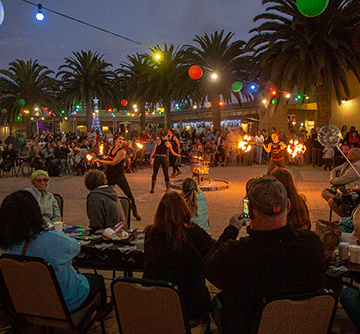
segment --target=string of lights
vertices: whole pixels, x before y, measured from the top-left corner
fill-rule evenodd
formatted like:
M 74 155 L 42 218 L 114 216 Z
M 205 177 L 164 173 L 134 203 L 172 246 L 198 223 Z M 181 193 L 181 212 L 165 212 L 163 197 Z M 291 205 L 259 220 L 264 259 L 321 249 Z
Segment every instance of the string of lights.
M 39 13 L 37 14 L 41 13 L 42 14 L 41 10 L 46 10 L 52 13 L 66 18 L 77 22 L 93 28 L 104 32 L 123 39 L 128 41 L 150 49 L 150 50 L 154 50 L 149 46 L 132 39 L 121 35 L 100 27 L 75 18 L 70 16 L 56 11 L 49 8 L 44 7 L 40 4 L 36 4 L 30 1 L 26 0 L 21 0 L 24 2 L 35 6 L 39 8 Z

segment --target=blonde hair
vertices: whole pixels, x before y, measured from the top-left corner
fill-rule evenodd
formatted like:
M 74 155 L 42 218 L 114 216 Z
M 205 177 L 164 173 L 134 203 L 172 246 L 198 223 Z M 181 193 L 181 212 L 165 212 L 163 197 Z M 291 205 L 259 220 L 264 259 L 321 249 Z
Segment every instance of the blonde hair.
M 197 207 L 198 209 L 197 202 L 198 183 L 193 179 L 191 178 L 184 178 L 183 182 L 181 187 L 184 198 L 190 210 L 192 216 L 198 215 L 197 212 Z

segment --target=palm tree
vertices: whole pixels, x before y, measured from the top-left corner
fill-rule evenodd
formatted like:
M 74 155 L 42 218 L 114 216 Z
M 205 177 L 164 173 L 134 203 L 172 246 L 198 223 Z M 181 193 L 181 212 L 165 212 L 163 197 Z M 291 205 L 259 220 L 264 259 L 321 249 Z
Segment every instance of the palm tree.
M 38 60 L 32 61 L 31 59 L 28 61 L 19 60 L 17 59 L 9 64 L 9 70 L 0 70 L 1 77 L 0 78 L 0 106 L 8 111 L 5 113 L 1 113 L 0 118 L 2 122 L 7 121 L 11 127 L 14 120 L 21 112 L 26 110 L 31 111 L 36 106 L 47 106 L 59 116 L 59 106 L 56 99 L 57 87 L 57 81 L 53 78 L 49 76 L 55 73 L 46 67 L 38 64 Z M 23 114 L 25 118 L 27 127 L 27 135 L 31 135 L 30 122 L 29 115 Z M 19 100 L 24 100 L 25 104 L 19 106 Z
M 82 51 L 80 52 L 73 52 L 74 57 L 65 58 L 65 64 L 59 67 L 59 71 L 56 75 L 56 77 L 61 77 L 61 93 L 64 100 L 63 102 L 65 106 L 69 108 L 76 103 L 80 103 L 86 106 L 86 122 L 88 131 L 91 128 L 93 116 L 92 101 L 95 97 L 99 99 L 101 105 L 105 105 L 114 99 L 113 79 L 114 73 L 106 69 L 111 65 L 103 60 L 103 55 L 100 56 L 98 53 L 86 52 Z
M 360 7 L 357 0 L 331 0 L 326 10 L 320 15 L 314 18 L 305 17 L 298 10 L 296 6 L 296 0 L 262 0 L 263 4 L 272 3 L 270 7 L 266 8 L 266 12 L 255 17 L 253 21 L 266 20 L 250 32 L 258 32 L 248 41 L 248 47 L 254 50 L 254 61 L 253 76 L 259 78 L 265 85 L 269 82 L 277 86 L 278 90 L 292 91 L 296 89 L 302 96 L 311 94 L 313 88 L 316 87 L 316 97 L 318 113 L 318 126 L 329 124 L 331 113 L 331 102 L 332 90 L 334 90 L 339 105 L 342 99 L 351 95 L 346 76 L 351 70 L 360 82 L 359 52 L 353 47 L 351 38 L 360 28 Z
M 127 56 L 128 62 L 121 63 L 121 68 L 115 71 L 117 75 L 116 82 L 117 90 L 122 92 L 125 97 L 129 98 L 137 104 L 140 115 L 140 128 L 143 129 L 145 128 L 145 107 L 146 103 L 151 101 L 152 96 L 146 96 L 145 94 L 148 90 L 148 82 L 147 77 L 144 75 L 149 72 L 148 68 L 152 66 L 152 65 L 148 58 L 144 54 L 140 54 L 136 53 L 135 55 Z
M 142 80 L 141 87 L 147 85 L 146 89 L 143 90 L 144 94 L 147 98 L 147 102 L 153 105 L 158 103 L 164 107 L 164 125 L 165 129 L 169 129 L 171 125 L 171 104 L 176 99 L 181 99 L 182 97 L 180 93 L 185 82 L 188 78 L 187 73 L 187 66 L 184 62 L 184 51 L 183 47 L 179 48 L 175 48 L 172 44 L 168 47 L 165 43 L 163 49 L 158 45 L 152 48 L 152 51 L 156 54 L 161 54 L 161 60 L 154 60 L 153 56 L 149 54 L 144 54 L 147 64 L 142 74 Z
M 212 104 L 213 116 L 213 124 L 216 129 L 220 129 L 221 114 L 219 103 L 221 94 L 225 101 L 229 101 L 233 93 L 241 106 L 241 97 L 247 100 L 251 100 L 252 96 L 245 87 L 239 92 L 235 93 L 231 91 L 231 86 L 234 81 L 248 81 L 248 72 L 247 68 L 250 63 L 250 56 L 246 54 L 245 46 L 246 42 L 239 40 L 231 42 L 234 33 L 229 32 L 225 37 L 223 29 L 220 33 L 216 31 L 214 34 L 208 35 L 206 34 L 202 37 L 197 36 L 193 41 L 199 44 L 200 48 L 190 45 L 186 46 L 188 65 L 195 64 L 205 69 L 204 78 L 200 80 L 197 89 L 205 93 Z M 210 76 L 208 76 L 209 72 L 214 72 L 219 75 L 217 81 L 211 81 Z

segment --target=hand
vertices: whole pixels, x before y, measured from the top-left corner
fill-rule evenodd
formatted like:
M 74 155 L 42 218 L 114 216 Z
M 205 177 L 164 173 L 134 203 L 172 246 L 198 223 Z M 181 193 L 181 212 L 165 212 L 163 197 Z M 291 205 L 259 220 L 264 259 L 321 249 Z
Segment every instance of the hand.
M 246 221 L 243 218 L 242 214 L 237 214 L 232 217 L 231 217 L 229 221 L 229 225 L 236 227 L 239 231 L 240 230 L 242 226 L 246 225 Z

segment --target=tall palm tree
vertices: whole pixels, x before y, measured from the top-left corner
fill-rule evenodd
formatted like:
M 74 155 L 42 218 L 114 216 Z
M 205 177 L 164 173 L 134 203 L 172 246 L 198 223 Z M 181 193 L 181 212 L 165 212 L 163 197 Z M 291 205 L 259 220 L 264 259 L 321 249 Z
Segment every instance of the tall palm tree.
M 81 103 L 86 106 L 86 119 L 87 129 L 90 130 L 92 123 L 93 116 L 92 102 L 95 97 L 101 100 L 99 104 L 103 106 L 114 98 L 113 80 L 114 76 L 113 72 L 109 71 L 108 68 L 113 65 L 104 61 L 103 56 L 98 53 L 86 52 L 83 51 L 79 52 L 73 52 L 74 57 L 65 58 L 65 64 L 59 67 L 59 71 L 55 76 L 61 78 L 61 92 L 64 105 L 69 108 L 76 103 Z
M 157 45 L 151 49 L 156 54 L 161 54 L 161 60 L 154 60 L 153 55 L 147 54 L 144 55 L 148 65 L 142 75 L 142 82 L 141 86 L 147 85 L 147 89 L 142 90 L 150 103 L 154 104 L 155 101 L 164 107 L 164 125 L 165 129 L 169 129 L 171 125 L 171 105 L 174 99 L 181 98 L 180 94 L 181 88 L 187 78 L 187 67 L 183 60 L 184 54 L 184 48 L 175 48 L 172 44 L 168 47 L 165 43 L 163 48 Z
M 13 122 L 18 115 L 24 110 L 33 111 L 35 106 L 39 106 L 48 107 L 52 110 L 59 116 L 59 107 L 56 96 L 57 90 L 57 81 L 51 76 L 54 72 L 45 67 L 38 64 L 38 60 L 32 61 L 31 59 L 28 61 L 19 60 L 17 59 L 9 64 L 9 70 L 0 70 L 1 77 L 0 78 L 0 105 L 2 109 L 6 109 L 7 113 L 0 113 L 1 122 L 8 121 L 11 128 Z M 27 131 L 29 136 L 31 133 L 29 115 L 23 115 L 26 119 Z M 19 106 L 19 100 L 24 100 L 25 104 Z
M 140 115 L 140 128 L 143 129 L 145 128 L 145 106 L 147 102 L 151 102 L 156 103 L 156 101 L 151 101 L 152 96 L 146 93 L 148 90 L 148 81 L 146 75 L 149 71 L 148 68 L 152 66 L 152 64 L 148 58 L 144 54 L 140 54 L 136 53 L 135 55 L 127 55 L 128 62 L 121 62 L 121 68 L 115 71 L 117 75 L 116 82 L 117 90 L 122 92 L 124 97 L 125 96 L 135 102 L 136 101 Z
M 223 29 L 220 33 L 218 31 L 210 35 L 206 34 L 202 37 L 197 36 L 193 41 L 199 44 L 199 48 L 191 45 L 186 45 L 186 50 L 188 54 L 188 66 L 192 63 L 200 66 L 205 70 L 204 77 L 200 80 L 197 89 L 204 92 L 212 104 L 213 116 L 213 124 L 215 128 L 220 129 L 221 114 L 219 102 L 221 94 L 224 100 L 229 101 L 233 93 L 241 106 L 241 97 L 247 100 L 251 100 L 252 96 L 245 87 L 239 92 L 235 93 L 231 91 L 231 86 L 234 81 L 248 81 L 248 67 L 250 63 L 250 56 L 246 54 L 245 46 L 246 42 L 239 40 L 231 42 L 234 33 L 229 32 L 225 37 Z M 218 73 L 218 79 L 212 82 L 209 74 L 213 72 Z
M 331 0 L 326 9 L 321 15 L 311 18 L 303 16 L 296 7 L 296 0 L 262 0 L 264 5 L 269 3 L 273 5 L 266 8 L 266 12 L 255 17 L 253 21 L 266 20 L 250 31 L 258 33 L 249 39 L 248 46 L 254 50 L 254 60 L 253 77 L 259 77 L 261 82 L 275 84 L 278 90 L 292 91 L 296 90 L 303 95 L 310 95 L 314 87 L 316 88 L 316 97 L 318 113 L 318 126 L 329 124 L 331 113 L 331 100 L 333 89 L 340 105 L 341 99 L 350 95 L 347 79 L 347 73 L 351 70 L 360 82 L 359 53 L 352 44 L 352 37 L 360 29 L 360 8 L 358 0 Z

